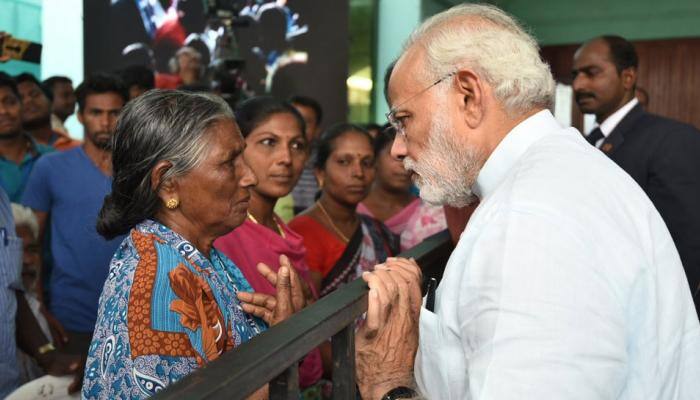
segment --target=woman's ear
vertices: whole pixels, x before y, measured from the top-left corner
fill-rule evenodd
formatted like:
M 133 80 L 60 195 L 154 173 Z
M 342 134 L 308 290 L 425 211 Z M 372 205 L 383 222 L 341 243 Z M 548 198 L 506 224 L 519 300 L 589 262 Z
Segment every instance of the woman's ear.
M 317 168 L 314 168 L 314 174 L 316 178 L 318 185 L 319 189 L 322 191 L 325 183 L 325 171 L 322 170 Z
M 157 190 L 157 194 L 164 203 L 173 198 L 177 198 L 177 182 L 169 178 L 163 179 L 166 172 L 172 167 L 172 163 L 168 161 L 159 161 L 151 171 L 151 189 L 155 191 Z
M 457 89 L 458 93 L 461 97 L 460 102 L 460 107 L 465 123 L 472 129 L 476 128 L 481 122 L 484 116 L 484 89 L 480 79 L 472 70 L 461 70 L 456 73 Z

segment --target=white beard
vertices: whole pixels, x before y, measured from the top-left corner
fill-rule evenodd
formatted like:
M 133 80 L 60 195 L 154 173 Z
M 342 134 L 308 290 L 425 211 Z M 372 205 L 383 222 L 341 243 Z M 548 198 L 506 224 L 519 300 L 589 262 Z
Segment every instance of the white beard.
M 446 204 L 455 207 L 464 207 L 474 202 L 476 198 L 471 189 L 481 167 L 481 158 L 479 152 L 473 147 L 460 146 L 453 138 L 454 133 L 446 120 L 439 117 L 432 121 L 430 129 L 428 133 L 429 137 L 427 147 L 421 156 L 420 161 L 416 161 L 407 156 L 404 159 L 404 168 L 414 171 L 417 175 L 415 182 L 420 191 L 420 197 L 427 202 L 435 205 Z

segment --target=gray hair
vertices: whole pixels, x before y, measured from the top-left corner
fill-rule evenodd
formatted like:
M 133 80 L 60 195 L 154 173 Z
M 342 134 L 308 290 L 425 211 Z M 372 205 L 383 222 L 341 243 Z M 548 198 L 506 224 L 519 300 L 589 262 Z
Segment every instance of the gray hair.
M 404 53 L 414 45 L 422 45 L 427 54 L 427 62 L 426 81 L 435 81 L 461 68 L 471 68 L 493 88 L 495 96 L 508 112 L 520 114 L 542 107 L 546 108 L 552 106 L 555 84 L 549 67 L 540 57 L 536 40 L 525 31 L 513 17 L 494 6 L 481 4 L 462 4 L 429 18 L 410 36 L 404 47 Z
M 39 231 L 38 221 L 35 214 L 31 209 L 24 206 L 16 203 L 12 203 L 11 206 L 14 221 L 16 227 L 25 226 L 29 228 L 31 232 L 34 239 L 38 241 Z
M 111 195 L 107 196 L 99 215 L 97 227 L 99 233 L 108 238 L 127 233 L 133 226 L 147 218 L 152 218 L 162 205 L 158 196 L 158 188 L 152 188 L 151 172 L 159 161 L 168 161 L 172 165 L 163 175 L 161 181 L 185 175 L 201 163 L 208 149 L 209 142 L 208 137 L 209 129 L 214 123 L 227 119 L 234 119 L 233 112 L 224 100 L 215 95 L 168 90 L 151 90 L 129 102 L 122 111 L 112 141 L 113 182 Z

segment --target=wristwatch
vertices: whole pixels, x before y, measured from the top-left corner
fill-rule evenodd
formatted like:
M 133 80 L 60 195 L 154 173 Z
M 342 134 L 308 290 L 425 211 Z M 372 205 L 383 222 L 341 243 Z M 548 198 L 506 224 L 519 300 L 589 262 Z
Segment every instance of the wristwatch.
M 408 387 L 404 386 L 400 386 L 392 389 L 384 395 L 381 399 L 382 400 L 408 399 L 416 398 L 418 395 L 414 390 Z

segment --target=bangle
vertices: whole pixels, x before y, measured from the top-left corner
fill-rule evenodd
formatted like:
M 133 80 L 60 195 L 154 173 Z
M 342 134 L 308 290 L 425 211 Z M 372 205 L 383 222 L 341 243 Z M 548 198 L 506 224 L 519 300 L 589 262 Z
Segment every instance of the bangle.
M 48 353 L 48 352 L 56 350 L 54 346 L 50 341 L 49 343 L 47 343 L 38 348 L 37 352 L 40 356 L 41 355 Z
M 414 390 L 408 387 L 404 386 L 400 386 L 392 389 L 384 395 L 381 399 L 382 400 L 408 399 L 416 398 L 417 394 Z

